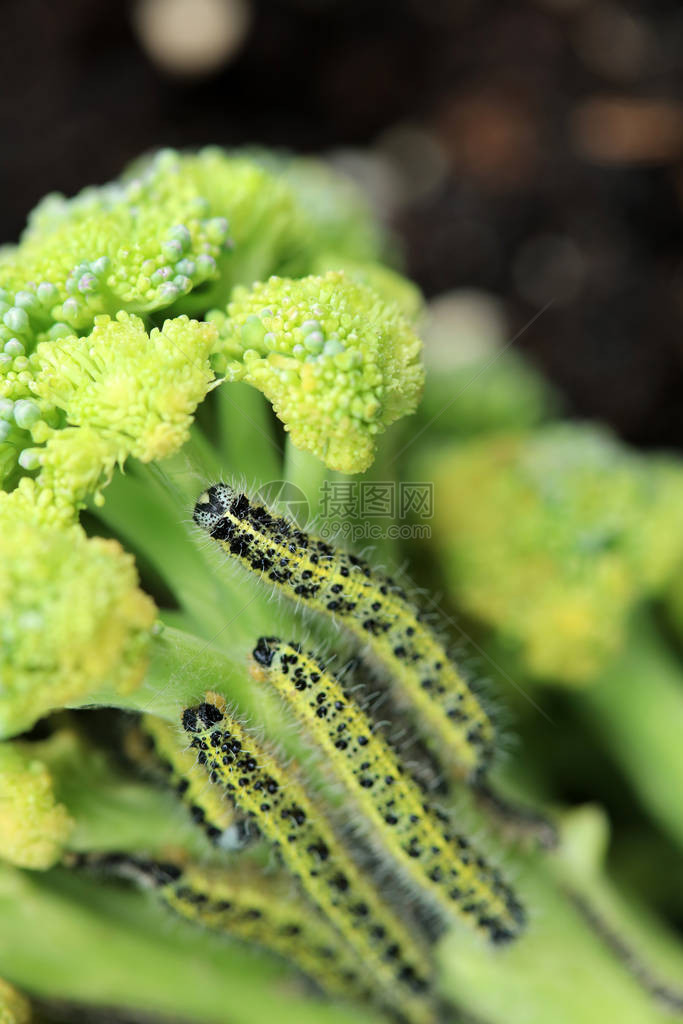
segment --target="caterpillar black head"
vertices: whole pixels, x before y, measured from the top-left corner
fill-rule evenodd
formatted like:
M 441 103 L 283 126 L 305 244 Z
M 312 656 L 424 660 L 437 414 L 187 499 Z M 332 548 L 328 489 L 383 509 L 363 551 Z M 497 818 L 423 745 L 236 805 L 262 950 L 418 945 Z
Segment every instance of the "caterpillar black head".
M 252 652 L 252 656 L 257 663 L 266 667 L 270 667 L 277 651 L 281 644 L 280 640 L 276 637 L 261 637 Z
M 195 523 L 207 532 L 211 533 L 219 521 L 224 515 L 235 496 L 234 490 L 225 484 L 219 483 L 211 486 L 199 496 L 194 508 L 193 517 Z

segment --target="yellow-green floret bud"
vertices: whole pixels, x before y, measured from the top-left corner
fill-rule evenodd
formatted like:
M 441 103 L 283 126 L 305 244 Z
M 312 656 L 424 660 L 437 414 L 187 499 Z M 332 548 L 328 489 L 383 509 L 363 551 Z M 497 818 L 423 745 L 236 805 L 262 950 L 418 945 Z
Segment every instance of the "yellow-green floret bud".
M 57 801 L 50 772 L 45 764 L 33 754 L 28 744 L 0 742 L 0 858 L 23 868 L 46 869 L 52 866 L 60 859 L 66 842 L 74 824 L 65 806 Z
M 229 243 L 227 220 L 213 215 L 208 202 L 184 170 L 181 156 L 164 150 L 155 156 L 137 178 L 86 189 L 71 200 L 59 195 L 46 196 L 31 215 L 20 244 L 0 262 L 0 286 L 9 291 L 2 305 L 12 304 L 0 314 L 0 349 L 11 333 L 21 335 L 30 329 L 41 339 L 73 330 L 88 329 L 97 313 L 114 314 L 122 309 L 140 313 L 166 308 L 195 287 L 218 276 L 216 261 Z
M 61 500 L 48 488 L 40 487 L 36 481 L 29 477 L 23 477 L 12 492 L 3 492 L 0 496 L 0 517 L 3 521 L 7 518 L 12 517 L 20 521 L 36 521 L 46 525 L 65 526 L 74 525 L 76 511 L 71 500 Z
M 434 461 L 435 499 L 434 529 L 457 601 L 468 611 L 495 627 L 502 639 L 520 650 L 530 673 L 547 680 L 580 684 L 589 681 L 622 644 L 630 610 L 638 600 L 660 589 L 675 570 L 682 549 L 683 467 L 671 461 L 643 457 L 619 444 L 604 430 L 591 425 L 552 425 L 530 435 L 500 435 L 451 449 Z
M 375 291 L 341 272 L 330 272 L 325 275 L 294 280 L 274 277 L 249 289 L 237 288 L 226 314 L 211 315 L 219 325 L 227 379 L 241 379 L 265 393 L 296 447 L 314 453 L 333 469 L 350 473 L 364 472 L 372 462 L 376 436 L 397 419 L 415 411 L 423 385 L 420 340 L 395 304 L 386 304 Z
M 229 224 L 233 247 L 226 247 L 217 261 L 217 280 L 199 295 L 189 297 L 189 307 L 202 309 L 225 304 L 234 285 L 251 283 L 277 273 L 304 273 L 308 270 L 309 240 L 312 228 L 299 205 L 293 191 L 285 182 L 252 159 L 214 147 L 206 147 L 196 154 L 183 155 L 181 159 L 182 173 L 206 199 L 214 216 L 224 217 Z
M 320 252 L 332 250 L 339 258 L 323 269 L 345 269 L 344 259 L 369 262 L 381 259 L 386 248 L 384 235 L 362 193 L 351 180 L 319 160 L 293 157 L 259 150 L 229 151 L 211 145 L 196 153 L 166 154 L 166 160 L 177 159 L 177 172 L 189 188 L 194 188 L 205 199 L 213 218 L 224 218 L 229 225 L 231 245 L 225 245 L 217 257 L 215 277 L 196 292 L 182 297 L 174 308 L 188 313 L 226 305 L 235 284 L 249 285 L 274 274 L 293 277 L 315 272 L 314 264 Z M 148 175 L 149 159 L 135 162 L 123 179 Z
M 0 1024 L 30 1024 L 31 1018 L 30 1005 L 23 995 L 0 977 Z
M 176 452 L 187 439 L 195 410 L 214 380 L 208 357 L 216 341 L 216 327 L 180 316 L 147 333 L 140 318 L 121 311 L 114 320 L 106 316 L 96 317 L 93 331 L 86 337 L 71 336 L 40 344 L 34 356 L 36 370 L 30 389 L 36 401 L 23 403 L 32 408 L 23 414 L 27 422 L 23 448 L 19 450 L 19 465 L 27 471 L 40 469 L 39 484 L 76 503 L 110 477 L 113 467 L 132 455 L 145 462 L 162 458 Z
M 339 255 L 352 260 L 374 262 L 386 256 L 387 240 L 366 197 L 352 178 L 318 159 L 264 151 L 252 155 L 289 187 L 308 224 L 308 249 L 315 256 L 323 250 L 332 251 Z M 340 262 L 337 266 L 324 269 L 337 269 L 345 267 Z
M 12 735 L 31 727 L 42 715 L 75 701 L 104 685 L 126 693 L 140 684 L 146 670 L 151 631 L 157 615 L 153 602 L 139 589 L 134 560 L 116 541 L 87 537 L 79 525 L 56 522 L 39 503 L 31 507 L 26 489 L 8 494 L 0 492 L 0 644 L 0 736 Z
M 351 279 L 371 288 L 387 302 L 394 302 L 411 323 L 417 323 L 425 309 L 422 294 L 416 285 L 391 268 L 376 262 L 362 262 L 331 251 L 326 251 L 314 261 L 313 272 L 321 275 L 330 270 L 343 270 Z

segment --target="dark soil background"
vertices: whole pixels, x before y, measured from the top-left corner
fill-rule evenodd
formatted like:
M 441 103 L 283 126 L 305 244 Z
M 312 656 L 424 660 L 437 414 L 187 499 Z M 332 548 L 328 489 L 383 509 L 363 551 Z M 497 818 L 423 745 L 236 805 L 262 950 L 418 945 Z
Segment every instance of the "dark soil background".
M 485 289 L 505 300 L 511 337 L 549 302 L 553 302 L 516 341 L 565 392 L 573 412 L 610 421 L 622 436 L 641 446 L 683 446 L 683 263 L 680 250 L 683 191 L 683 115 L 680 56 L 683 52 L 683 9 L 678 2 L 556 0 L 502 4 L 484 0 L 394 0 L 390 3 L 349 0 L 256 0 L 248 6 L 250 24 L 242 44 L 217 69 L 177 75 L 154 64 L 135 26 L 135 4 L 85 0 L 2 0 L 3 69 L 0 102 L 0 236 L 14 241 L 30 208 L 48 190 L 72 193 L 88 183 L 107 180 L 140 151 L 163 145 L 264 143 L 313 153 L 344 146 L 347 161 L 369 172 L 405 245 L 408 270 L 428 295 L 463 286 Z M 400 188 L 386 172 L 399 164 Z

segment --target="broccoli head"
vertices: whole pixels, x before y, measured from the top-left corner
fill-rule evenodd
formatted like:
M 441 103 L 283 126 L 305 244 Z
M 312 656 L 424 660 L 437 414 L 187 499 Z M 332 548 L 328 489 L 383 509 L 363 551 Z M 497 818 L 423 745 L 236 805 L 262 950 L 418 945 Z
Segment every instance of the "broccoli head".
M 436 539 L 445 560 L 456 598 L 463 608 L 494 627 L 505 640 L 519 648 L 532 675 L 577 684 L 590 680 L 620 646 L 631 609 L 642 598 L 658 590 L 672 574 L 683 549 L 680 520 L 683 503 L 683 467 L 672 460 L 645 457 L 628 450 L 600 427 L 575 424 L 552 424 L 535 433 L 496 435 L 446 451 L 434 461 Z
M 48 767 L 31 751 L 31 744 L 0 743 L 0 857 L 20 867 L 35 869 L 48 869 L 60 859 L 64 846 L 73 826 L 73 822 L 65 806 L 57 801 Z
M 235 291 L 226 314 L 212 314 L 221 335 L 227 379 L 243 380 L 265 394 L 297 447 L 313 453 L 333 469 L 350 473 L 363 472 L 371 464 L 377 435 L 398 418 L 415 410 L 423 387 L 423 370 L 420 360 L 421 344 L 415 332 L 395 304 L 385 303 L 375 291 L 337 270 L 320 277 L 312 276 L 297 280 L 271 277 L 269 281 Z
M 50 501 L 34 501 L 36 488 L 29 484 L 8 494 L 0 491 L 0 560 L 5 568 L 0 580 L 0 615 L 2 622 L 0 650 L 0 736 L 9 736 L 31 727 L 42 715 L 71 702 L 104 684 L 125 692 L 139 685 L 146 671 L 150 638 L 157 614 L 153 601 L 138 588 L 134 560 L 116 541 L 87 537 L 78 523 L 59 520 Z

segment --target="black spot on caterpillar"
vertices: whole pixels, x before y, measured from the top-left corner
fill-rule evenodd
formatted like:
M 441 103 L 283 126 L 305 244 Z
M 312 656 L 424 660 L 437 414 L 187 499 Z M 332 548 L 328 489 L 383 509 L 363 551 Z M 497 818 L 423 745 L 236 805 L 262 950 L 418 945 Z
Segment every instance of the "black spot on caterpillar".
M 501 942 L 515 938 L 523 922 L 523 911 L 514 894 L 465 837 L 451 834 L 431 807 L 414 781 L 405 773 L 393 750 L 381 735 L 373 731 L 371 720 L 350 698 L 337 679 L 313 655 L 275 638 L 261 637 L 253 651 L 252 675 L 270 682 L 321 747 L 340 780 L 357 801 L 388 852 L 423 896 L 427 896 L 443 915 L 459 917 L 493 941 Z
M 128 754 L 146 768 L 151 755 L 161 767 L 169 782 L 188 809 L 193 821 L 202 827 L 211 841 L 226 850 L 242 849 L 247 844 L 251 836 L 245 819 L 236 812 L 209 783 L 203 770 L 197 763 L 196 754 L 188 748 L 183 733 L 178 732 L 177 727 L 155 715 L 147 714 L 142 716 L 141 725 L 143 733 L 133 732 L 129 737 L 126 745 Z M 145 740 L 151 745 L 151 750 L 145 748 Z
M 199 760 L 213 783 L 221 787 L 231 801 L 257 823 L 260 833 L 271 842 L 281 859 L 326 918 L 330 920 L 372 974 L 384 996 L 414 1020 L 430 1020 L 433 1014 L 426 998 L 432 967 L 428 956 L 416 934 L 410 930 L 379 893 L 372 880 L 362 874 L 321 809 L 313 801 L 290 768 L 286 768 L 236 720 L 227 715 L 224 701 L 215 694 L 207 694 L 204 704 L 184 710 L 182 720 Z
M 81 854 L 71 859 L 71 865 L 121 877 L 154 891 L 159 899 L 179 915 L 211 930 L 224 933 L 276 953 L 289 961 L 331 995 L 366 1001 L 372 997 L 372 979 L 361 962 L 334 929 L 310 903 L 294 892 L 286 878 L 263 874 L 250 865 L 231 866 L 229 870 L 172 862 L 164 863 L 123 854 Z
M 366 643 L 380 662 L 390 671 L 396 693 L 414 709 L 428 737 L 437 744 L 441 756 L 456 775 L 474 780 L 485 775 L 494 753 L 494 731 L 491 721 L 461 672 L 447 655 L 441 643 L 399 587 L 360 558 L 318 539 L 224 484 L 215 484 L 200 496 L 194 508 L 194 521 L 246 568 L 257 573 L 288 596 L 324 614 L 340 620 L 362 643 Z

